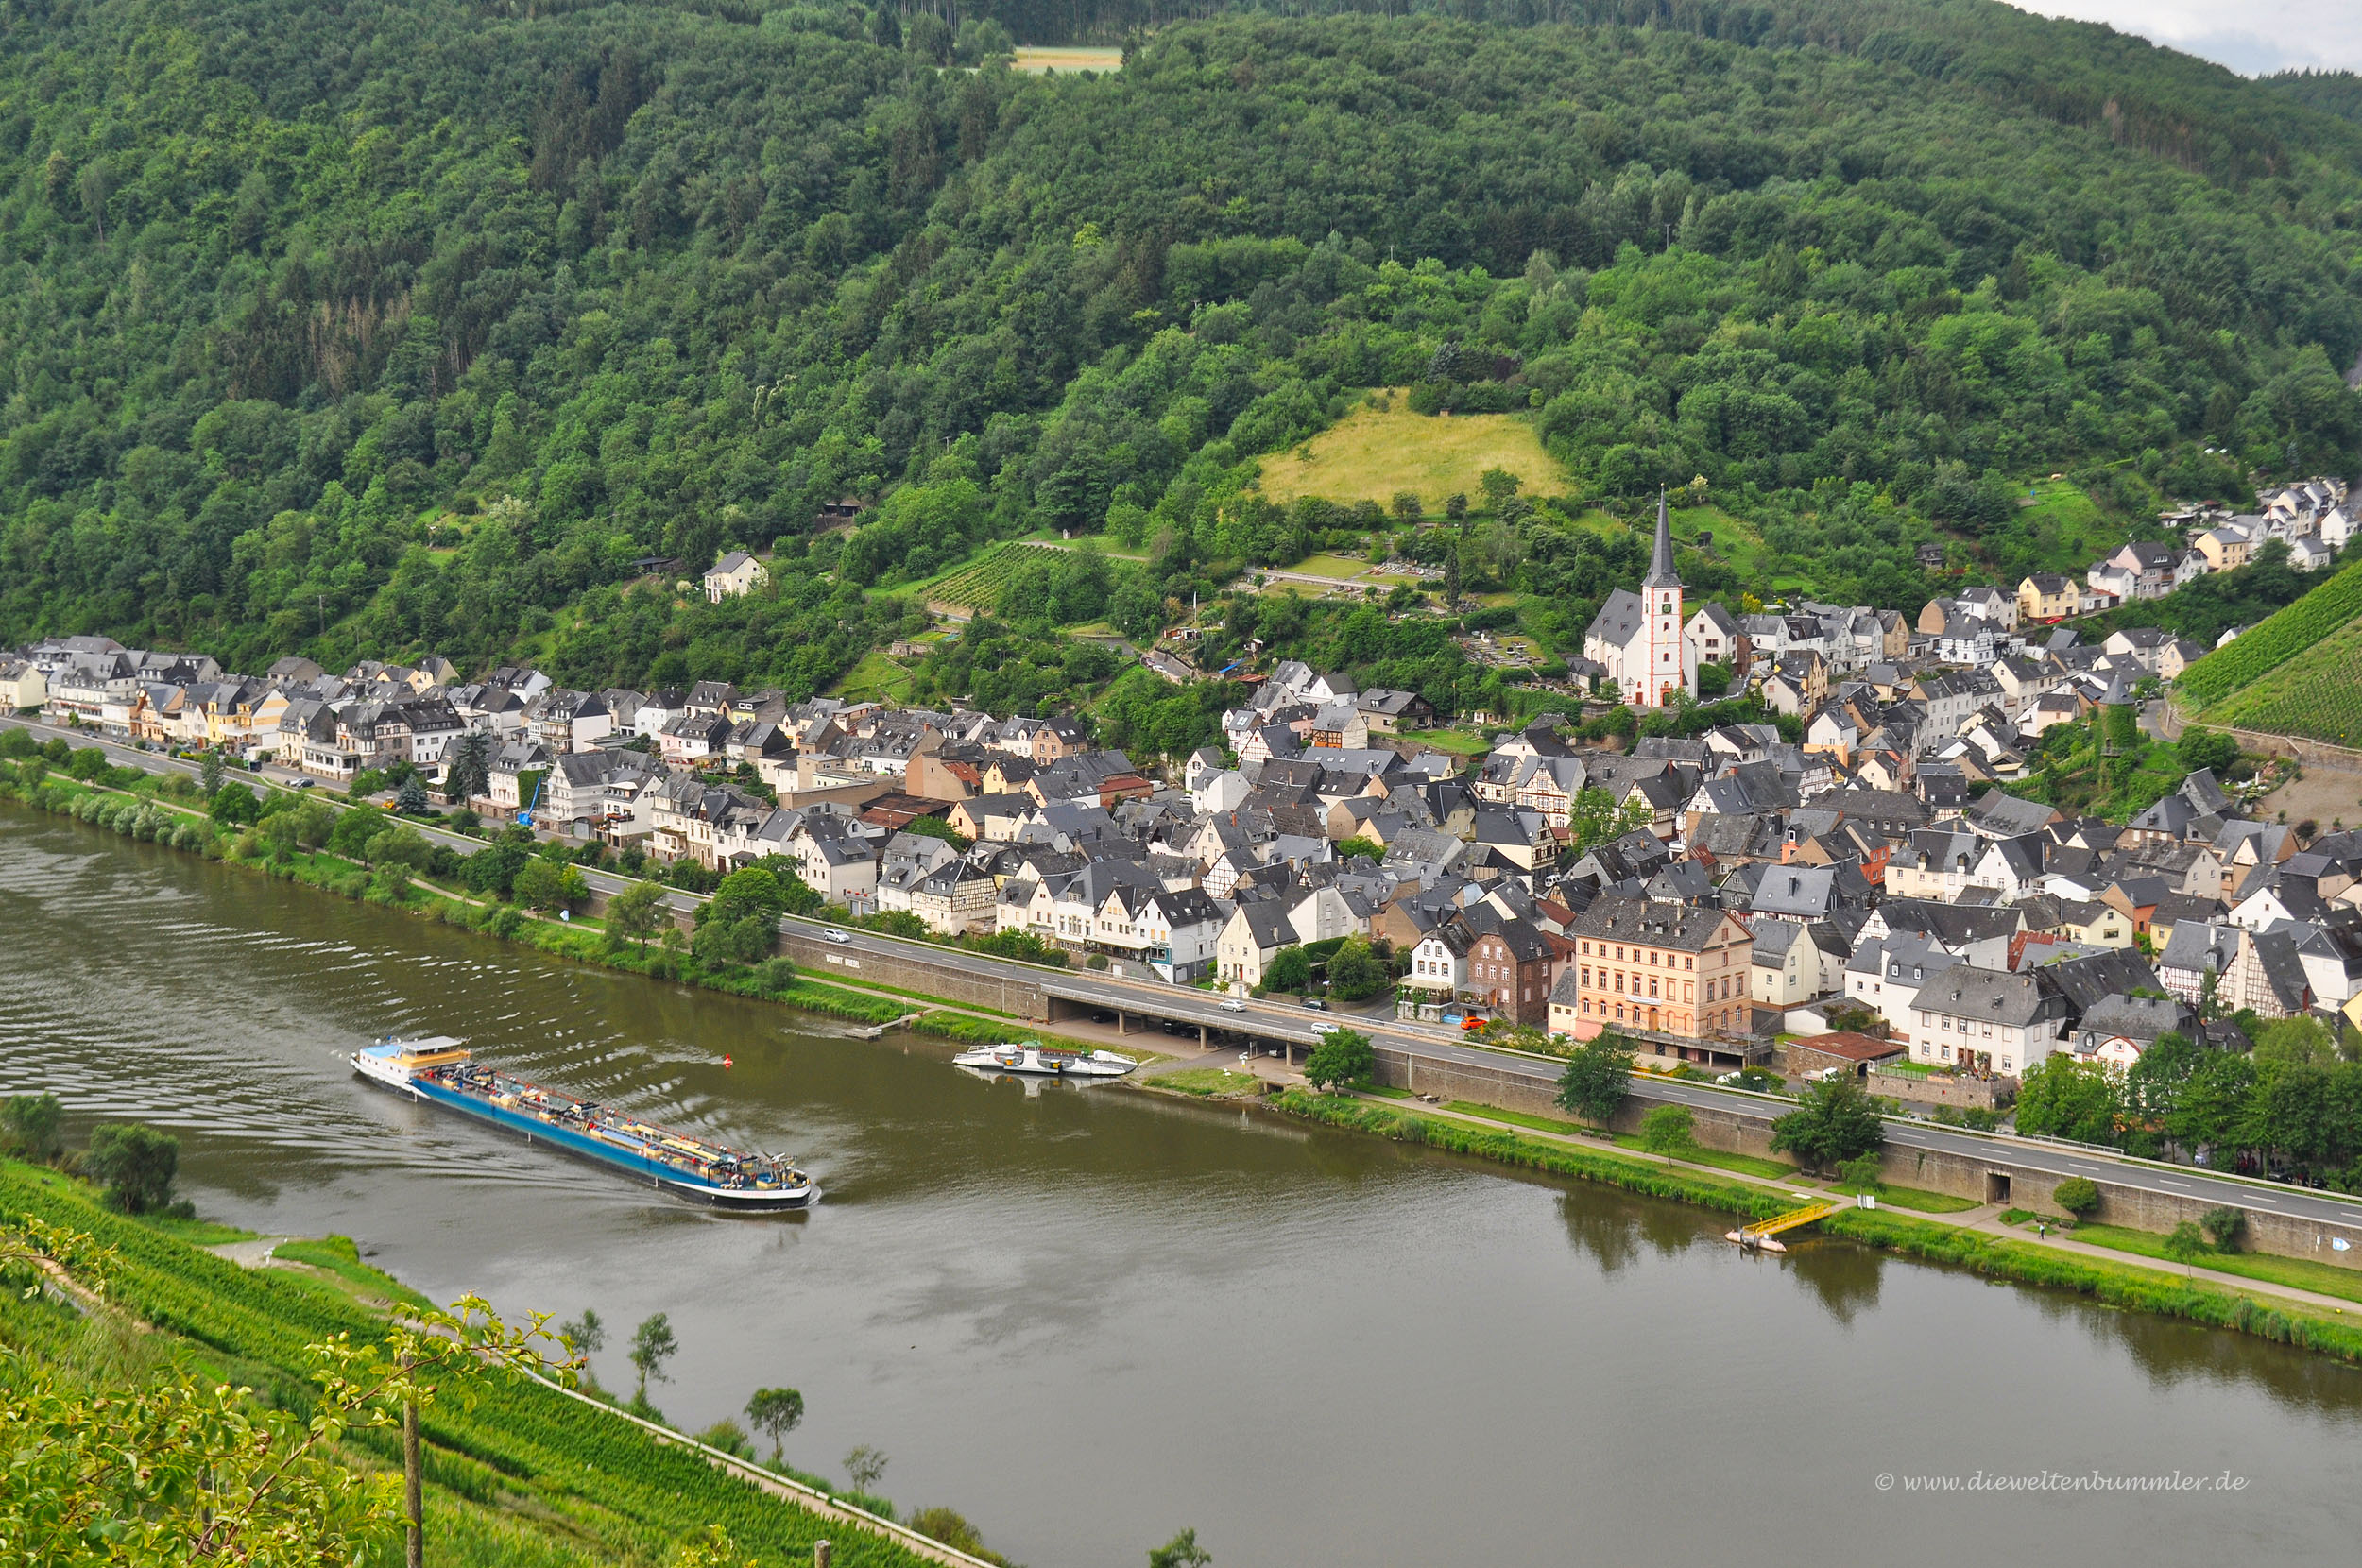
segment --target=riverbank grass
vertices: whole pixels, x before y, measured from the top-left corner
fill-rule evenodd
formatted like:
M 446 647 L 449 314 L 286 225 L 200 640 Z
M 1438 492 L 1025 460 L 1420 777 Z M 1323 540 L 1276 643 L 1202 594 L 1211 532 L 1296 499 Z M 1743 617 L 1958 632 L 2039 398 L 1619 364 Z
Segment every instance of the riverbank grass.
M 1508 1123 L 1530 1130 L 1569 1135 L 1582 1135 L 1608 1141 L 1602 1131 L 1579 1122 L 1514 1111 L 1479 1102 L 1455 1100 L 1447 1102 L 1446 1109 L 1463 1114 Z
M 1450 1110 L 1538 1132 L 1593 1138 L 1624 1150 L 1648 1153 L 1637 1134 L 1608 1135 L 1583 1123 L 1504 1109 L 1477 1102 L 1456 1100 L 1447 1103 Z M 1755 1156 L 1693 1146 L 1677 1156 L 1681 1161 L 1773 1181 L 1791 1181 L 1799 1175 L 1794 1166 Z
M 1976 1201 L 1955 1195 L 1893 1184 L 1872 1185 L 1832 1183 L 1832 1190 L 1847 1196 L 1873 1195 L 1881 1203 L 1929 1213 L 1955 1213 L 1967 1211 L 1980 1206 Z
M 1142 1081 L 1146 1085 L 1210 1099 L 1250 1096 L 1257 1092 L 1259 1081 L 1253 1074 L 1218 1067 L 1190 1067 L 1163 1073 Z
M 260 1239 L 257 1233 L 202 1219 L 190 1219 L 168 1215 L 155 1214 L 140 1217 L 140 1223 L 158 1234 L 197 1246 L 211 1247 Z
M 2209 1252 L 2195 1260 L 2199 1266 L 2264 1283 L 2302 1289 L 2362 1303 L 2362 1270 L 2307 1259 L 2250 1253 Z M 2153 1233 L 2087 1222 L 2076 1225 L 2070 1234 L 2074 1240 L 2166 1263 L 2169 1268 L 2180 1268 L 2165 1252 L 2165 1237 Z
M 1693 1145 L 1676 1154 L 1676 1158 L 1692 1164 L 1707 1166 L 1770 1181 L 1795 1181 L 1801 1174 L 1796 1167 L 1766 1158 Z M 1614 1140 L 1617 1147 L 1646 1152 L 1644 1142 L 1637 1134 L 1617 1134 Z

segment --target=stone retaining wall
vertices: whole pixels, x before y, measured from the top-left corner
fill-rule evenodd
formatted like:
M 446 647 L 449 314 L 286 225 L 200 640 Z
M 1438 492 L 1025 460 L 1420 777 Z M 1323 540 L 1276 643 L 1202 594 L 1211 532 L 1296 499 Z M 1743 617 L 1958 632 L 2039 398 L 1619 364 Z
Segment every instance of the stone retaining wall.
M 890 959 L 878 954 L 852 951 L 795 927 L 783 931 L 779 948 L 815 980 L 863 981 L 985 1008 L 1028 1020 L 1048 1021 L 1048 999 L 1040 984 L 1028 977 L 1003 972 L 978 973 L 928 959 L 922 951 L 898 951 Z
M 1954 1079 L 1940 1081 L 1906 1074 L 1873 1071 L 1865 1077 L 1865 1086 L 1872 1096 L 1895 1099 L 1916 1104 L 1998 1109 L 2014 1103 L 2014 1081 Z

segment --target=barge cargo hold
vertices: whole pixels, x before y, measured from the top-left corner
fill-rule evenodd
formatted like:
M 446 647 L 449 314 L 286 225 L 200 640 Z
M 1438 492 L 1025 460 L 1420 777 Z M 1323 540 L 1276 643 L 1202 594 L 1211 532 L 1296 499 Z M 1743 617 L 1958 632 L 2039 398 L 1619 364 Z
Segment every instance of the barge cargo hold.
M 803 1207 L 816 1196 L 811 1178 L 785 1159 L 741 1151 L 475 1064 L 460 1042 L 448 1036 L 406 1041 L 384 1040 L 351 1056 L 354 1070 L 368 1080 L 629 1173 L 659 1189 L 723 1208 L 762 1211 Z

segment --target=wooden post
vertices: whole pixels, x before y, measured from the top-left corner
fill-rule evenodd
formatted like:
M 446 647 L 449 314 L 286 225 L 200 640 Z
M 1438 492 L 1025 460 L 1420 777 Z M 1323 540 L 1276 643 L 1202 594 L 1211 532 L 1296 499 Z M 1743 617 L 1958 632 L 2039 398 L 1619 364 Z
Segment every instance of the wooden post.
M 827 1539 L 814 1542 L 813 1552 L 813 1560 L 814 1568 L 830 1568 L 831 1554 L 831 1544 Z
M 404 1514 L 406 1522 L 405 1568 L 423 1568 L 422 1470 L 419 1406 L 416 1398 L 404 1401 L 402 1418 L 402 1443 L 404 1473 Z

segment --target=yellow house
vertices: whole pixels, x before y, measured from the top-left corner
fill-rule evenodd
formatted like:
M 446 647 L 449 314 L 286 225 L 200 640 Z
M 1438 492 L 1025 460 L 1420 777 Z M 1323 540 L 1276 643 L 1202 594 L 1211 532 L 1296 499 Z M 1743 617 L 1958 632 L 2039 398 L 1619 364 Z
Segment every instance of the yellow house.
M 2135 945 L 2135 918 L 2106 902 L 2062 900 L 2060 912 L 2059 934 L 2071 940 L 2091 945 L 2128 948 Z
M 2220 527 L 2199 535 L 2192 543 L 2204 555 L 2211 571 L 2224 571 L 2247 564 L 2251 542 L 2243 530 L 2228 527 Z
M 274 743 L 288 699 L 284 690 L 274 687 L 235 690 L 226 685 L 216 687 L 205 705 L 206 741 L 210 747 L 236 751 L 252 745 Z
M 2022 580 L 2016 591 L 2021 622 L 2053 621 L 2076 615 L 2080 603 L 2079 587 L 2071 577 L 2056 573 L 2031 573 Z

